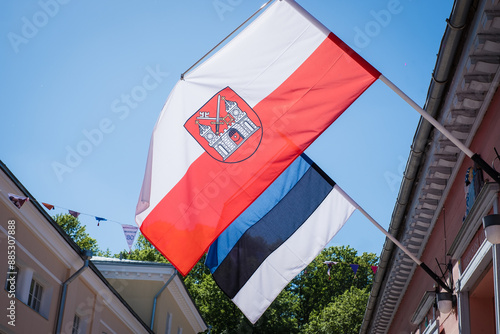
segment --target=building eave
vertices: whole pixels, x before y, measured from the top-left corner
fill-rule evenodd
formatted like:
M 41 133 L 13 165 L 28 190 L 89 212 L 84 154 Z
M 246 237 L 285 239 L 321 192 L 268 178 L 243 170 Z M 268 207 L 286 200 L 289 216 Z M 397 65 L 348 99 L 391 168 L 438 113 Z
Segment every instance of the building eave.
M 497 12 L 488 11 L 492 8 L 498 9 L 498 1 L 486 1 L 456 0 L 441 45 L 424 109 L 441 123 L 468 147 L 498 86 L 499 68 L 494 57 L 498 57 L 500 53 L 484 47 L 484 40 L 496 40 L 500 35 L 500 30 L 490 24 L 491 19 Z M 432 128 L 430 124 L 421 120 L 417 129 L 388 232 L 393 235 L 416 256 L 420 257 L 425 248 L 428 238 L 454 180 L 464 156 L 453 144 Z M 361 328 L 360 333 L 386 333 L 390 325 L 417 265 L 386 239 L 380 258 L 379 269 L 376 275 Z M 482 13 L 486 10 L 485 14 L 475 18 L 475 12 Z
M 182 280 L 172 264 L 132 260 L 112 258 L 97 257 L 93 257 L 91 261 L 98 267 L 106 279 L 133 280 L 160 281 L 164 283 L 173 275 L 175 275 L 174 279 L 167 287 L 168 291 L 172 294 L 179 307 L 186 316 L 193 328 L 201 332 L 207 329 L 207 326 L 199 311 Z
M 58 251 L 53 253 L 70 271 L 75 271 L 82 267 L 84 260 L 84 255 L 81 249 L 71 238 L 54 220 L 42 207 L 42 206 L 15 176 L 5 164 L 0 159 L 0 169 L 6 177 L 6 181 L 17 195 L 22 195 L 30 199 L 21 209 L 16 209 L 12 203 L 12 209 L 17 215 L 22 217 L 28 229 L 32 230 L 34 234 L 39 234 L 43 229 L 44 242 Z M 123 318 L 124 323 L 128 323 L 138 329 L 140 327 L 147 332 L 152 333 L 149 327 L 125 301 L 121 296 L 109 283 L 93 263 L 89 263 L 89 269 L 93 272 L 93 276 L 88 270 L 83 273 L 82 278 L 88 282 L 92 282 L 91 286 L 96 287 L 100 285 L 108 289 L 116 299 L 109 302 L 110 307 L 115 310 L 117 314 L 124 314 L 128 311 L 138 323 L 134 323 L 126 317 Z M 40 217 L 49 224 L 38 225 L 36 221 L 40 221 Z M 57 277 L 53 277 L 56 282 L 62 283 Z M 10 200 L 2 198 L 1 200 L 9 201 Z

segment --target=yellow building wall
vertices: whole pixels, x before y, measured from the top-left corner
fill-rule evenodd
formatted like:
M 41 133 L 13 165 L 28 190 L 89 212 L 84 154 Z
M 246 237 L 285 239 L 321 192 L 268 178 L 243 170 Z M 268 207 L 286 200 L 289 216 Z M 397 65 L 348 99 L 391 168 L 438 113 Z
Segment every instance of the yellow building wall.
M 34 208 L 25 203 L 20 212 L 10 203 L 0 202 L 0 283 L 2 287 L 0 291 L 0 308 L 5 311 L 0 312 L 0 333 L 19 334 L 35 333 L 40 334 L 52 334 L 56 329 L 62 284 L 82 266 L 83 262 L 75 250 L 70 247 L 47 220 Z M 63 319 L 62 320 L 61 333 L 71 333 L 75 314 L 79 316 L 81 320 L 82 333 L 147 333 L 147 329 L 142 326 L 109 289 L 95 274 L 92 269 L 86 268 L 86 275 L 98 283 L 100 288 L 89 286 L 80 275 L 68 285 Z M 5 288 L 9 262 L 7 255 L 8 246 L 9 220 L 11 227 L 15 225 L 15 241 L 10 241 L 15 247 L 15 264 L 20 267 L 20 274 L 16 288 L 17 296 L 9 295 L 9 291 Z M 27 305 L 30 284 L 32 278 L 38 281 L 43 287 L 40 312 L 36 312 Z M 63 261 L 55 253 L 65 251 L 70 257 L 67 261 L 75 261 L 72 270 L 68 269 Z M 46 241 L 50 236 L 44 235 L 44 230 L 51 234 L 51 238 L 57 238 L 64 249 L 57 249 Z M 40 227 L 40 231 L 32 231 L 24 221 L 25 217 L 36 218 L 31 223 Z M 13 301 L 15 306 L 13 322 L 7 316 L 8 308 Z M 110 301 L 116 309 L 127 311 L 119 316 L 111 308 Z M 135 325 L 136 330 L 131 330 L 126 323 Z
M 146 324 L 150 325 L 153 306 L 154 296 L 158 293 L 165 283 L 160 281 L 131 280 L 123 279 L 109 279 L 109 281 L 115 289 L 121 287 L 122 291 L 120 293 L 127 302 L 136 311 Z M 160 295 L 157 300 L 153 330 L 156 333 L 166 333 L 167 317 L 168 313 L 172 314 L 171 325 L 171 333 L 176 334 L 179 327 L 182 328 L 182 333 L 185 334 L 197 333 L 192 329 L 188 320 L 184 315 L 177 302 L 169 291 L 167 287 Z M 174 284 L 172 281 L 170 284 Z

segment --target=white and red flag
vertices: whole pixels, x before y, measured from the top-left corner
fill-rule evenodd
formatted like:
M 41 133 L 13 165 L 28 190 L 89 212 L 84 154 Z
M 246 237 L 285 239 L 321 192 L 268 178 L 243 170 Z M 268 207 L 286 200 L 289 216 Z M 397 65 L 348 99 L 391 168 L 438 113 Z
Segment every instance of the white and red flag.
M 290 0 L 275 2 L 218 52 L 187 74 L 174 87 L 161 113 L 152 135 L 144 179 L 136 212 L 136 221 L 144 236 L 185 276 L 221 232 L 236 218 L 331 124 L 379 77 L 380 73 L 358 55 L 295 2 Z

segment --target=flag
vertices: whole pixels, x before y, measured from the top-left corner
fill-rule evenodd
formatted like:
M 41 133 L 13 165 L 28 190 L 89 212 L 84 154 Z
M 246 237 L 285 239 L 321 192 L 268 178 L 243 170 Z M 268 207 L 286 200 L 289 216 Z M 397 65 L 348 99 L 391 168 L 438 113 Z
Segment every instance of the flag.
M 181 274 L 186 275 L 221 232 L 237 217 L 360 95 L 379 77 L 380 73 L 365 61 L 297 4 L 293 1 L 276 1 L 238 35 L 211 57 L 183 77 L 170 93 L 152 134 L 144 178 L 136 210 L 136 221 L 145 237 L 176 267 Z
M 29 201 L 29 198 L 27 197 L 17 195 L 9 193 L 8 192 L 8 196 L 12 203 L 19 209 L 21 208 L 26 201 Z
M 356 275 L 357 271 L 359 267 L 359 265 L 357 264 L 350 264 L 350 266 L 352 269 L 356 277 Z
M 103 221 L 107 221 L 107 219 L 105 218 L 98 217 L 96 216 L 95 218 L 97 222 L 97 226 L 99 226 L 100 222 Z
M 332 266 L 337 264 L 337 262 L 333 261 L 325 261 L 322 263 L 327 264 L 328 268 L 327 273 L 329 277 L 329 279 L 331 278 L 330 275 L 330 271 Z
M 54 205 L 53 205 L 46 203 L 42 202 L 43 205 L 49 210 L 50 210 L 54 209 Z
M 68 210 L 69 214 L 70 214 L 76 218 L 78 218 L 80 214 L 79 212 L 71 210 Z
M 139 227 L 126 224 L 123 224 L 122 227 L 128 247 L 129 247 L 129 251 L 131 251 L 132 246 L 134 242 L 136 234 L 138 230 L 138 228 Z
M 344 196 L 335 183 L 316 165 L 302 154 L 276 180 L 264 193 L 227 228 L 211 246 L 207 255 L 206 264 L 212 273 L 214 279 L 223 292 L 234 302 L 252 323 L 256 322 L 284 287 L 298 274 L 321 252 L 350 216 L 355 209 L 354 204 Z

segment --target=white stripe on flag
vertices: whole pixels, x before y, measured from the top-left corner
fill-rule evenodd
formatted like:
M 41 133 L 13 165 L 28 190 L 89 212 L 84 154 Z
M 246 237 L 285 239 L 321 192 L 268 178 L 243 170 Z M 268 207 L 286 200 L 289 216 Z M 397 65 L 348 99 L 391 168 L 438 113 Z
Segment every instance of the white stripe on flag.
M 252 323 L 256 322 L 284 287 L 308 265 L 325 247 L 340 229 L 355 210 L 354 205 L 337 190 L 338 186 L 335 187 L 316 210 L 308 219 L 287 241 L 266 259 L 232 300 Z

